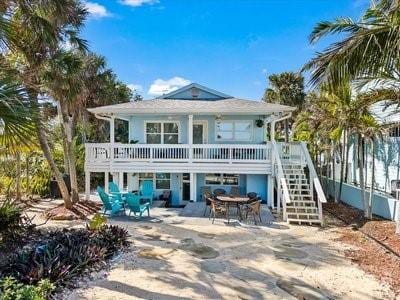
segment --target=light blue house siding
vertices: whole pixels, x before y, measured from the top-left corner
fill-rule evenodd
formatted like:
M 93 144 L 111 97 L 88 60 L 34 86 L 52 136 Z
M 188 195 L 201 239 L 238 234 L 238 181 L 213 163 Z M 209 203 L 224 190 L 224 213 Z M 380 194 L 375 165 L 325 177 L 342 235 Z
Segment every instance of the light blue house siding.
M 129 140 L 136 140 L 140 143 L 145 143 L 145 122 L 152 121 L 162 121 L 179 122 L 179 127 L 180 143 L 184 144 L 188 142 L 188 117 L 184 115 L 169 116 L 161 115 L 141 116 L 137 115 L 130 118 L 129 127 Z M 215 115 L 205 115 L 203 116 L 194 116 L 193 120 L 194 122 L 203 120 L 207 121 L 208 135 L 208 144 L 261 144 L 264 140 L 264 134 L 265 130 L 264 127 L 257 127 L 255 121 L 262 118 L 262 116 L 230 116 L 232 115 L 222 117 L 222 121 L 235 120 L 253 120 L 253 136 L 251 141 L 216 141 L 215 128 L 216 124 Z
M 376 193 L 373 197 L 372 202 L 372 210 L 373 214 L 387 219 L 394 220 L 396 219 L 396 209 L 399 204 L 395 199 L 388 195 Z M 363 210 L 363 204 L 361 200 L 361 189 L 353 185 L 344 183 L 342 187 L 341 200 L 347 204 L 359 209 Z M 333 180 L 324 178 L 322 178 L 322 182 L 326 189 L 327 195 L 334 197 L 333 188 Z M 335 182 L 336 186 L 336 192 L 338 195 L 339 186 L 339 182 Z M 366 197 L 369 197 L 369 191 L 366 192 Z

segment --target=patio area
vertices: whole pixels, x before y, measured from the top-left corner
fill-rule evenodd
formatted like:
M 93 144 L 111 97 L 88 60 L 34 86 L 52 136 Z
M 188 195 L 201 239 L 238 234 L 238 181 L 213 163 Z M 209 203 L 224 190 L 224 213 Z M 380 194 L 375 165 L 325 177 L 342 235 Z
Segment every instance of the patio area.
M 273 217 L 270 211 L 263 205 L 262 214 L 263 222 L 261 226 L 255 226 L 251 219 L 247 222 L 239 222 L 233 219 L 229 224 L 222 218 L 216 219 L 214 224 L 204 215 L 204 203 L 191 203 L 183 209 L 158 207 L 162 202 L 155 202 L 150 218 L 144 217 L 140 220 L 123 216 L 110 218 L 109 223 L 127 228 L 131 236 L 132 247 L 126 252 L 113 259 L 109 271 L 94 272 L 81 280 L 78 289 L 65 291 L 64 299 L 257 299 L 313 299 L 330 298 L 353 299 L 389 299 L 394 297 L 389 288 L 361 270 L 344 257 L 343 252 L 347 248 L 334 240 L 337 236 L 334 221 L 327 219 L 327 228 L 288 225 Z M 50 221 L 44 226 L 57 227 L 75 227 L 84 226 L 84 221 Z M 30 210 L 37 213 L 54 202 L 40 203 Z

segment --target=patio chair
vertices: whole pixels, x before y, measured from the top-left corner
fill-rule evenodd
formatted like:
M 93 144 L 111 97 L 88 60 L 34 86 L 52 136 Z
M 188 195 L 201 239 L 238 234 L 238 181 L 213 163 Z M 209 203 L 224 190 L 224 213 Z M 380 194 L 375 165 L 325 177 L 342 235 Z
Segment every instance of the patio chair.
M 257 193 L 253 192 L 249 192 L 248 194 L 247 192 L 247 196 L 249 199 L 248 203 L 251 203 L 256 201 L 261 200 Z
M 246 220 L 248 217 L 248 215 L 249 213 L 253 215 L 255 225 L 257 225 L 257 222 L 256 217 L 258 217 L 260 221 L 260 223 L 262 223 L 261 214 L 261 200 L 257 200 L 255 201 L 250 203 L 245 206 L 246 216 Z
M 225 190 L 221 188 L 216 188 L 218 189 L 215 189 L 213 193 L 215 198 L 219 196 L 227 194 L 226 193 L 226 192 Z
M 234 187 L 231 187 L 230 195 L 231 194 L 233 196 L 240 196 L 240 188 L 238 187 L 232 186 Z
M 148 202 L 144 203 L 146 204 L 141 204 L 140 202 L 141 196 L 131 193 L 127 193 L 126 197 L 127 205 L 130 211 L 129 212 L 129 217 L 133 211 L 135 217 L 137 213 L 139 214 L 139 218 L 141 218 L 143 213 L 147 210 L 148 216 L 150 216 L 150 203 Z
M 225 204 L 221 202 L 215 200 L 211 198 L 208 198 L 211 204 L 210 205 L 211 210 L 210 213 L 209 219 L 213 218 L 212 223 L 213 225 L 215 220 L 216 215 L 221 214 L 223 214 L 226 218 L 227 214 L 227 208 Z M 229 218 L 228 221 L 229 223 Z
M 109 183 L 109 193 L 116 196 L 121 203 L 125 201 L 124 200 L 125 196 L 120 191 L 118 185 L 111 181 Z
M 167 208 L 171 206 L 171 191 L 169 190 L 163 190 L 162 194 L 159 196 L 159 200 L 165 201 L 165 207 L 167 207 Z
M 148 200 L 148 201 L 150 204 L 151 207 L 153 203 L 154 192 L 153 187 L 153 181 L 151 180 L 144 180 L 141 185 L 140 187 L 139 194 L 141 200 Z
M 212 195 L 211 192 L 206 190 L 205 192 L 204 190 L 203 197 L 205 204 L 204 217 L 206 214 L 208 206 L 209 207 L 211 207 L 211 202 L 210 199 L 212 199 Z M 210 214 L 211 212 L 211 208 L 210 209 Z
M 110 216 L 112 216 L 116 214 L 121 212 L 125 213 L 124 207 L 123 206 L 120 202 L 118 198 L 112 195 L 107 194 L 99 185 L 96 190 L 103 204 L 103 215 L 106 215 L 107 211 L 110 211 Z

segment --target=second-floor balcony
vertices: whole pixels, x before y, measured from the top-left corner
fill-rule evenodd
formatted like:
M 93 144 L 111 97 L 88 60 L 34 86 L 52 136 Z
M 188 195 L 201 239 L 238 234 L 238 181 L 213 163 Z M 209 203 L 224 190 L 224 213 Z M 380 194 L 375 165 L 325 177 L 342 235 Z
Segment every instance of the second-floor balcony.
M 133 144 L 121 144 L 99 143 L 86 144 L 86 152 L 85 161 L 86 167 L 95 171 L 97 167 L 105 167 L 116 170 L 120 167 L 139 166 L 161 165 L 174 164 L 174 166 L 184 165 L 192 167 L 201 164 L 216 167 L 223 165 L 230 165 L 232 168 L 251 165 L 269 166 L 271 161 L 271 149 L 270 144 L 245 145 L 233 144 Z

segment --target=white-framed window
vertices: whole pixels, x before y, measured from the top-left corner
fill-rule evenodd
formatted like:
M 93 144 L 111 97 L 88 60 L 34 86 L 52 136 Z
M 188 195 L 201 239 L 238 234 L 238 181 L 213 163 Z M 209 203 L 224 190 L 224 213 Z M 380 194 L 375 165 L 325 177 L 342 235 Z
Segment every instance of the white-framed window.
M 392 126 L 389 130 L 389 137 L 400 137 L 400 125 L 395 125 L 397 126 Z
M 251 141 L 253 137 L 253 120 L 227 120 L 225 121 L 221 121 L 216 123 L 216 130 L 215 128 L 216 136 L 216 140 L 223 141 Z
M 155 189 L 160 190 L 166 190 L 170 189 L 171 185 L 171 177 L 170 173 L 139 173 L 139 186 L 141 186 L 142 182 L 145 180 L 152 180 L 153 182 L 153 186 L 155 186 Z
M 179 144 L 179 122 L 163 121 L 146 121 L 145 124 L 145 135 L 147 144 Z
M 230 174 L 214 173 L 210 173 L 205 175 L 205 185 L 220 185 L 235 186 L 239 186 L 239 175 L 237 174 Z

